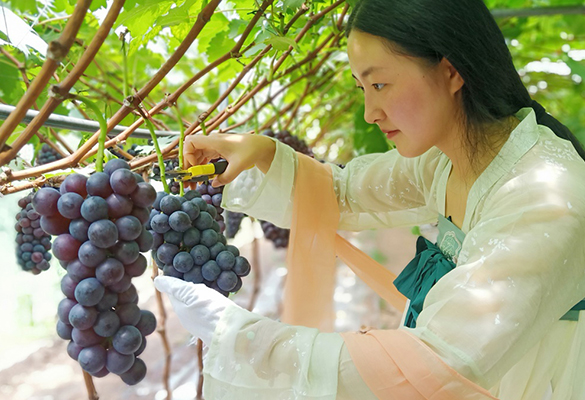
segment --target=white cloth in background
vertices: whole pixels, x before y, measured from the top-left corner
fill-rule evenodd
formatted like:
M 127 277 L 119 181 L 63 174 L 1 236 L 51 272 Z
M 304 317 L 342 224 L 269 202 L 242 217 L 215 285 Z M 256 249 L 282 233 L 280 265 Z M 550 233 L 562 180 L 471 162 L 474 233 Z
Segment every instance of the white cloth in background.
M 451 367 L 501 400 L 585 400 L 585 317 L 577 322 L 558 319 L 585 296 L 585 164 L 569 142 L 558 138 L 549 128 L 537 125 L 533 109 L 525 108 L 515 114 L 521 121 L 497 156 L 475 183 L 470 191 L 462 230 L 466 235 L 456 268 L 441 279 L 429 292 L 415 328 L 409 330 L 431 348 Z M 227 309 L 220 321 L 205 363 L 205 392 L 209 399 L 239 398 L 246 399 L 375 399 L 357 372 L 339 335 L 284 324 L 250 313 Z M 435 147 L 419 157 L 405 159 L 395 150 L 382 154 L 370 154 L 351 160 L 344 169 L 331 165 L 341 213 L 340 229 L 357 231 L 366 229 L 401 227 L 436 222 L 438 213 L 444 214 L 446 182 L 451 168 L 451 161 Z M 266 176 L 255 168 L 245 172 L 225 188 L 222 206 L 230 211 L 243 212 L 283 227 L 290 226 L 296 155 L 288 146 L 276 142 L 278 147 L 272 165 Z

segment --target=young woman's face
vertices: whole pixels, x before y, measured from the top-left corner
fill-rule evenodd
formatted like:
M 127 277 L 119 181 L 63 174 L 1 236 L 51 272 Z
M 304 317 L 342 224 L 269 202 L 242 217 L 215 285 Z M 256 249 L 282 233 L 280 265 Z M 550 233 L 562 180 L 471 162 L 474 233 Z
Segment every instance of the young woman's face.
M 406 157 L 415 157 L 424 153 L 434 145 L 445 151 L 442 147 L 452 147 L 457 136 L 456 128 L 457 112 L 460 103 L 458 99 L 463 82 L 457 72 L 445 58 L 435 67 L 424 66 L 418 59 L 394 54 L 385 44 L 382 38 L 353 29 L 348 38 L 348 54 L 350 66 L 358 87 L 362 88 L 365 100 L 365 120 L 370 124 L 376 123 L 389 139 L 393 140 L 400 154 Z

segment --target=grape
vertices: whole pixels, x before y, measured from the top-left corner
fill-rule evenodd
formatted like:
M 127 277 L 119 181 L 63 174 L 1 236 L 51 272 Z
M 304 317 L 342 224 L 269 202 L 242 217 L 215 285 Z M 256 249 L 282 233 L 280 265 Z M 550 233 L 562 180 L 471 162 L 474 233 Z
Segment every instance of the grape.
M 239 249 L 236 247 L 232 245 L 226 245 L 225 247 L 227 251 L 229 251 L 236 257 L 240 255 Z
M 118 230 L 117 225 L 108 219 L 104 219 L 93 222 L 90 226 L 88 232 L 88 236 L 91 243 L 95 246 L 99 248 L 105 249 L 115 245 L 118 240 L 119 233 Z
M 50 268 L 51 253 L 47 253 L 51 248 L 51 236 L 40 227 L 41 223 L 40 214 L 35 211 L 31 203 L 35 194 L 31 192 L 17 202 L 22 210 L 16 214 L 16 218 L 17 222 L 15 226 L 16 234 L 15 241 L 17 245 L 16 250 L 17 261 L 23 270 L 29 271 L 35 275 Z M 61 231 L 64 226 L 68 224 L 68 220 L 62 221 L 57 213 L 55 216 L 47 217 L 58 221 L 51 228 L 55 231 Z
M 178 272 L 185 273 L 192 269 L 194 265 L 194 260 L 188 252 L 178 252 L 174 257 L 172 261 L 173 266 Z
M 158 248 L 157 253 L 159 260 L 166 264 L 172 265 L 174 256 L 179 252 L 178 246 L 168 243 L 164 243 Z
M 95 306 L 97 310 L 101 312 L 105 311 L 109 311 L 118 304 L 119 300 L 119 295 L 116 293 L 110 290 L 106 289 L 104 295 L 98 304 Z
M 227 251 L 222 251 L 217 255 L 216 260 L 217 263 L 222 270 L 226 271 L 230 270 L 234 267 L 235 263 L 235 257 L 231 252 Z
M 181 205 L 181 211 L 185 212 L 189 217 L 191 220 L 195 220 L 199 215 L 200 214 L 200 210 L 198 206 L 188 200 Z
M 194 226 L 201 231 L 211 228 L 213 223 L 213 219 L 211 215 L 207 212 L 206 211 L 202 211 L 199 216 L 193 223 Z
M 186 281 L 194 283 L 203 283 L 204 279 L 202 275 L 201 268 L 200 266 L 196 266 L 191 269 L 191 270 L 184 274 L 183 279 Z
M 191 226 L 191 219 L 188 214 L 182 211 L 174 211 L 169 217 L 168 221 L 170 228 L 176 231 L 180 232 L 184 232 L 188 230 Z
M 211 229 L 206 229 L 201 232 L 201 236 L 200 243 L 208 247 L 211 247 L 217 243 L 219 239 L 219 235 L 215 230 Z
M 122 293 L 129 289 L 132 285 L 131 280 L 132 277 L 128 275 L 124 275 L 119 281 L 110 285 L 109 284 L 109 289 L 117 293 Z
M 148 207 L 152 205 L 156 200 L 157 194 L 152 185 L 145 183 L 138 183 L 135 190 L 129 195 L 131 199 L 136 207 Z
M 49 163 L 63 158 L 56 150 L 51 147 L 46 143 L 43 143 L 35 159 L 36 165 L 41 165 Z
M 170 230 L 169 219 L 169 217 L 165 214 L 158 214 L 153 217 L 151 221 L 151 226 L 152 228 L 155 232 L 163 234 Z
M 108 213 L 111 218 L 118 218 L 124 216 L 128 214 L 132 211 L 133 207 L 132 201 L 127 197 L 117 193 L 112 193 L 106 200 Z
M 99 313 L 97 316 L 95 323 L 93 327 L 95 333 L 102 337 L 110 337 L 114 335 L 117 331 L 121 325 L 120 320 L 117 314 L 111 310 L 107 310 Z
M 73 300 L 66 298 L 62 299 L 58 306 L 58 311 L 57 313 L 59 320 L 67 324 L 69 324 L 69 316 L 71 309 L 78 303 Z
M 81 330 L 90 329 L 94 324 L 98 315 L 98 311 L 93 307 L 86 307 L 80 304 L 76 304 L 70 311 L 69 316 L 69 322 L 73 327 Z
M 97 279 L 102 285 L 106 286 L 110 286 L 121 280 L 125 273 L 124 265 L 118 260 L 114 258 L 108 258 L 104 261 L 98 265 L 95 271 L 95 275 Z
M 161 199 L 160 204 L 160 210 L 165 214 L 170 216 L 172 214 L 176 211 L 181 210 L 182 205 L 180 201 L 174 196 L 166 196 Z
M 80 330 L 73 328 L 71 333 L 71 337 L 75 343 L 82 347 L 88 347 L 102 343 L 104 339 L 95 333 L 93 329 Z
M 80 249 L 81 243 L 68 233 L 58 235 L 53 244 L 53 254 L 61 260 L 71 261 L 77 258 L 78 250 Z
M 242 221 L 246 214 L 234 212 L 229 211 L 226 213 L 227 221 L 225 232 L 225 236 L 228 238 L 234 238 L 240 227 Z
M 224 291 L 229 292 L 233 290 L 237 286 L 238 279 L 237 275 L 232 271 L 226 271 L 222 271 L 217 279 L 217 284 L 220 289 Z
M 135 174 L 128 169 L 119 169 L 112 172 L 110 176 L 110 185 L 115 193 L 123 195 L 130 195 L 133 191 L 137 189 L 137 180 Z
M 219 276 L 221 272 L 221 269 L 218 264 L 214 260 L 210 260 L 205 263 L 201 268 L 203 278 L 209 281 L 215 281 Z
M 104 167 L 104 172 L 111 176 L 114 171 L 121 169 L 125 169 L 129 170 L 130 168 L 129 164 L 125 161 L 121 159 L 112 159 L 108 161 Z
M 75 297 L 74 292 L 77 286 L 78 282 L 73 279 L 67 274 L 62 279 L 60 284 L 62 293 L 68 298 L 71 299 L 75 299 Z
M 42 230 L 51 235 L 59 235 L 68 232 L 69 228 L 70 220 L 64 217 L 59 214 L 51 216 L 47 216 L 43 215 L 40 219 L 40 226 Z
M 138 295 L 135 286 L 131 284 L 129 288 L 118 295 L 118 303 L 121 304 L 134 303 L 138 303 Z
M 139 322 L 141 315 L 140 310 L 136 304 L 132 303 L 127 303 L 125 304 L 121 304 L 116 307 L 116 314 L 118 315 L 121 325 L 130 325 L 134 326 Z
M 113 348 L 117 351 L 122 354 L 131 354 L 135 352 L 139 348 L 142 341 L 142 336 L 137 328 L 130 325 L 126 325 L 119 328 L 119 329 L 113 337 L 112 342 Z
M 148 208 L 138 207 L 134 206 L 130 214 L 131 215 L 135 217 L 139 220 L 141 224 L 144 224 L 148 222 L 150 217 L 150 212 Z
M 214 220 L 218 217 L 218 214 L 216 209 L 213 205 L 209 204 L 208 204 L 205 210 L 208 214 L 209 213 Z
M 57 323 L 56 330 L 59 337 L 65 340 L 68 340 L 72 339 L 72 335 L 73 327 L 70 325 L 65 323 L 60 320 Z
M 60 187 L 60 192 L 62 195 L 68 193 L 75 193 L 79 195 L 82 199 L 86 197 L 88 193 L 86 187 L 88 178 L 82 174 L 74 173 L 75 174 L 68 175 L 62 183 Z
M 128 371 L 133 365 L 135 361 L 135 357 L 134 354 L 122 354 L 118 352 L 114 349 L 109 349 L 107 353 L 106 367 L 110 372 L 115 374 L 120 375 Z
M 183 233 L 175 231 L 176 230 L 170 230 L 165 233 L 164 232 L 163 238 L 165 242 L 173 244 L 178 246 L 182 243 L 183 239 Z
M 83 348 L 75 343 L 74 341 L 70 341 L 68 345 L 67 346 L 67 352 L 69 356 L 73 359 L 77 361 L 78 360 L 78 356 L 81 351 Z
M 128 264 L 124 266 L 125 272 L 127 274 L 132 277 L 136 277 L 140 276 L 146 271 L 147 267 L 147 261 L 145 257 L 141 254 L 140 253 L 137 259 L 137 260 L 132 263 Z
M 106 350 L 102 346 L 98 345 L 93 346 L 82 349 L 78 356 L 78 361 L 82 368 L 86 371 L 93 374 L 98 372 L 105 367 L 106 363 Z
M 152 205 L 155 210 L 159 210 L 160 212 L 160 202 L 164 197 L 168 196 L 168 194 L 164 192 L 157 192 L 155 201 L 154 201 L 153 205 Z
M 134 385 L 138 383 L 143 380 L 146 375 L 147 368 L 144 362 L 140 358 L 136 358 L 134 363 L 132 367 L 126 372 L 120 375 L 121 379 L 128 385 Z
M 233 270 L 239 277 L 243 277 L 248 275 L 251 269 L 249 262 L 244 257 L 238 256 L 236 257 L 235 258 L 235 264 L 233 268 Z
M 33 198 L 32 203 L 34 208 L 40 215 L 45 216 L 50 216 L 54 215 L 58 213 L 58 208 L 57 204 L 59 199 L 61 195 L 60 192 L 53 188 L 46 187 L 40 189 Z
M 106 259 L 107 255 L 106 251 L 93 245 L 90 241 L 85 241 L 80 247 L 78 253 L 78 257 L 81 262 L 89 267 L 97 267 L 100 263 Z
M 137 260 L 140 252 L 138 245 L 135 241 L 124 241 L 120 240 L 117 244 L 110 248 L 114 257 L 121 261 L 124 264 L 128 264 L 132 263 Z
M 140 331 L 143 336 L 147 336 L 154 332 L 156 328 L 157 322 L 156 324 L 156 319 L 153 313 L 147 310 L 140 310 L 140 317 L 139 322 L 134 326 Z
M 183 240 L 184 245 L 191 248 L 192 247 L 198 244 L 199 244 L 201 238 L 201 234 L 199 230 L 195 227 L 191 227 L 186 231 L 184 232 L 182 240 Z
M 67 274 L 73 281 L 78 282 L 86 278 L 93 277 L 95 276 L 95 269 L 87 266 L 82 263 L 78 258 L 68 264 L 67 269 Z
M 87 180 L 86 185 L 86 189 L 87 193 L 91 196 L 98 196 L 103 198 L 107 198 L 111 194 L 113 193 L 109 182 L 110 178 L 108 174 L 104 172 L 96 172 L 90 176 Z
M 81 217 L 81 206 L 84 200 L 83 197 L 78 194 L 73 192 L 62 194 L 58 201 L 58 210 L 60 214 L 66 218 L 71 219 L 75 219 Z
M 69 227 L 69 232 L 73 237 L 81 242 L 85 242 L 85 241 L 89 240 L 88 234 L 88 230 L 91 223 L 82 218 L 74 220 L 70 222 Z
M 102 197 L 96 196 L 89 196 L 83 203 L 81 207 L 81 214 L 86 221 L 93 222 L 102 219 L 108 219 L 108 203 Z
M 164 265 L 163 269 L 162 267 L 163 273 L 163 275 L 168 276 L 174 277 L 179 279 L 183 279 L 183 276 L 184 274 L 178 271 L 171 265 Z
M 129 241 L 137 239 L 141 234 L 143 230 L 143 227 L 139 220 L 135 217 L 127 215 L 120 218 L 116 220 L 115 225 L 117 228 L 118 233 L 121 240 Z
M 196 265 L 202 265 L 209 261 L 211 256 L 208 247 L 207 247 L 203 245 L 195 245 L 190 252 L 190 253 Z
M 95 278 L 91 277 L 83 280 L 78 283 L 74 293 L 75 294 L 75 298 L 79 304 L 87 306 L 93 306 L 99 303 L 103 296 L 105 291 L 104 286 Z

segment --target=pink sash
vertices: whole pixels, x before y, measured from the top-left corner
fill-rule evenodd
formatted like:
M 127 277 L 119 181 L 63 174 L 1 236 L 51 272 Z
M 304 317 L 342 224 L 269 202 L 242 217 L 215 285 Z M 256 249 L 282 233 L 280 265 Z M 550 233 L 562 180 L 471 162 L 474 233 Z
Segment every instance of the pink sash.
M 381 297 L 398 309 L 403 310 L 407 300 L 392 284 L 396 276 L 336 233 L 340 215 L 330 167 L 297 152 L 298 162 L 294 193 L 293 213 L 287 258 L 288 274 L 286 280 L 282 321 L 286 323 L 317 328 L 325 332 L 333 332 L 333 302 L 336 255 L 344 262 Z M 342 336 L 354 363 L 363 379 L 375 395 L 382 399 L 478 400 L 495 399 L 484 389 L 460 375 L 446 364 L 420 340 L 406 331 L 400 330 L 372 330 L 366 333 L 344 333 Z

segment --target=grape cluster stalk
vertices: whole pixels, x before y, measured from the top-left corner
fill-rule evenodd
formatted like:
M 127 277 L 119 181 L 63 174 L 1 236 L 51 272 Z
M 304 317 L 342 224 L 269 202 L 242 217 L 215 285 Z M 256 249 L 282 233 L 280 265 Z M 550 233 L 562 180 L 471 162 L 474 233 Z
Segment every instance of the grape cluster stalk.
M 275 132 L 271 129 L 267 129 L 262 132 L 263 135 L 275 138 L 281 142 L 291 147 L 296 151 L 311 157 L 315 157 L 305 141 L 293 135 L 288 130 L 284 130 Z M 260 221 L 262 229 L 266 238 L 272 242 L 276 248 L 287 248 L 289 242 L 290 230 L 278 227 L 267 221 Z
M 44 142 L 37 154 L 36 159 L 36 165 L 41 165 L 50 163 L 57 160 L 62 159 L 62 156 L 56 151 Z
M 226 296 L 231 292 L 237 292 L 242 286 L 242 278 L 248 275 L 251 269 L 250 265 L 246 258 L 241 256 L 237 247 L 227 244 L 227 240 L 220 230 L 219 222 L 215 218 L 217 214 L 216 205 L 208 203 L 204 196 L 214 197 L 208 193 L 203 195 L 197 190 L 189 190 L 182 196 L 170 195 L 163 192 L 158 192 L 147 226 L 151 231 L 154 238 L 152 253 L 154 260 L 165 276 L 170 276 L 194 283 L 203 283 Z
M 131 279 L 143 274 L 147 267 L 147 260 L 141 252 L 147 252 L 152 247 L 153 237 L 144 226 L 150 216 L 150 208 L 156 197 L 156 191 L 137 174 L 131 171 L 127 162 L 119 159 L 112 159 L 104 166 L 104 172 L 97 172 L 88 177 L 80 174 L 69 175 L 63 182 L 59 190 L 49 187 L 39 189 L 32 201 L 33 207 L 40 216 L 40 225 L 46 232 L 57 236 L 53 243 L 53 254 L 67 272 L 61 282 L 61 290 L 66 297 L 58 305 L 57 333 L 63 340 L 70 340 L 67 349 L 69 356 L 78 362 L 85 371 L 96 377 L 102 377 L 111 373 L 118 375 L 127 385 L 135 385 L 146 376 L 146 364 L 138 357 L 146 348 L 146 337 L 156 329 L 156 319 L 153 313 L 138 307 L 138 295 Z
M 16 254 L 18 263 L 24 271 L 28 271 L 36 275 L 49 269 L 52 255 L 49 251 L 51 248 L 51 236 L 41 228 L 41 216 L 33 209 L 32 200 L 35 193 L 32 192 L 23 198 L 19 199 L 18 204 L 21 209 L 16 215 L 17 222 L 15 228 L 17 233 L 16 238 Z
M 171 193 L 174 194 L 180 194 L 180 183 L 171 178 L 167 180 L 168 185 Z M 165 172 L 174 170 L 179 168 L 179 161 L 176 157 L 176 159 L 165 160 Z M 154 164 L 152 171 L 152 178 L 159 181 L 161 180 L 160 168 L 158 164 Z

